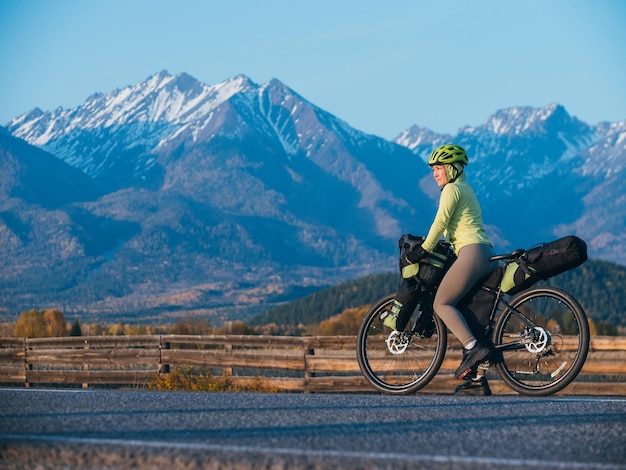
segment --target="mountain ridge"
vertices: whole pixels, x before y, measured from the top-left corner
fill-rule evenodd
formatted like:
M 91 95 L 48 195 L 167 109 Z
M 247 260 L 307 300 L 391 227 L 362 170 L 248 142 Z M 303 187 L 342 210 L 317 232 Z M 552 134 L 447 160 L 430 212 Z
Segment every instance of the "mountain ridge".
M 499 251 L 525 247 L 572 232 L 587 240 L 591 257 L 626 263 L 623 251 L 625 207 L 622 199 L 609 197 L 608 187 L 624 194 L 623 162 L 626 122 L 590 126 L 569 115 L 563 106 L 553 103 L 541 109 L 527 107 L 499 110 L 481 126 L 461 128 L 455 137 L 412 125 L 392 141 L 361 132 L 313 104 L 275 78 L 259 86 L 243 74 L 214 85 L 206 85 L 187 74 L 171 75 L 164 70 L 141 82 L 107 93 L 93 93 L 81 106 L 47 112 L 36 109 L 12 120 L 0 135 L 0 162 L 16 162 L 42 151 L 84 174 L 83 183 L 62 183 L 67 176 L 56 176 L 55 187 L 89 185 L 89 189 L 50 206 L 0 191 L 0 232 L 20 249 L 0 248 L 5 263 L 0 272 L 0 302 L 11 315 L 39 302 L 81 314 L 115 316 L 126 319 L 193 314 L 226 317 L 249 316 L 290 296 L 367 274 L 395 270 L 395 240 L 403 232 L 425 233 L 437 207 L 438 191 L 424 162 L 433 147 L 452 140 L 466 147 L 471 157 L 467 175 L 480 198 L 489 234 Z M 37 188 L 43 184 L 7 171 L 4 186 Z M 12 266 L 22 266 L 20 283 L 11 282 Z M 16 152 L 15 138 L 28 146 Z

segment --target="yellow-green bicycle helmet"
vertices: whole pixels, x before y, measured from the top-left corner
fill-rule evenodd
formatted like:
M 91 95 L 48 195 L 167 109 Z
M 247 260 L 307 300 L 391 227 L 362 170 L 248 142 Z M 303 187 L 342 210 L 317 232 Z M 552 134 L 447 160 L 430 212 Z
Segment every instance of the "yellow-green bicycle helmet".
M 435 149 L 431 154 L 428 161 L 428 166 L 447 164 L 452 164 L 458 162 L 464 165 L 468 165 L 468 158 L 464 149 L 458 145 L 452 144 L 445 144 Z

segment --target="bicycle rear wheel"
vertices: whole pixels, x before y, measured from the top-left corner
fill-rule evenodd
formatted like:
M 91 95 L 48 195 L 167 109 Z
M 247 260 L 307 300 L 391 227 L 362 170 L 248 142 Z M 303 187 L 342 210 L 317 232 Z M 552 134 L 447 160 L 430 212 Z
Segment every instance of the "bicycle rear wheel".
M 389 295 L 376 303 L 365 316 L 359 330 L 357 338 L 357 357 L 359 365 L 366 379 L 379 391 L 390 394 L 410 394 L 426 386 L 439 370 L 445 355 L 447 333 L 444 324 L 437 316 L 433 314 L 434 333 L 431 328 L 425 336 L 411 332 L 394 332 L 383 325 L 380 315 L 389 310 L 395 295 Z
M 494 339 L 496 350 L 496 368 L 503 381 L 514 390 L 522 394 L 536 396 L 545 396 L 553 394 L 561 390 L 574 380 L 584 365 L 589 348 L 590 334 L 586 315 L 577 300 L 568 293 L 556 288 L 548 287 L 537 287 L 523 292 L 513 299 L 498 320 L 495 328 Z

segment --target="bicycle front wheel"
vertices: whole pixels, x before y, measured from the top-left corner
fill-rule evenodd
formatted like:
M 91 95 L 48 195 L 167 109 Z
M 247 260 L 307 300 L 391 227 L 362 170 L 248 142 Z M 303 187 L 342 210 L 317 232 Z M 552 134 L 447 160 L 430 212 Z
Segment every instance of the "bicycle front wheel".
M 396 332 L 384 326 L 380 315 L 390 310 L 395 295 L 389 295 L 376 303 L 365 316 L 359 330 L 357 338 L 357 357 L 359 365 L 366 379 L 379 391 L 390 394 L 411 394 L 427 385 L 439 370 L 445 355 L 447 333 L 443 322 L 435 315 L 433 316 L 434 328 L 422 335 L 411 332 Z
M 521 293 L 513 299 L 498 320 L 495 328 L 494 339 L 496 350 L 496 368 L 503 381 L 514 390 L 522 394 L 534 396 L 545 396 L 553 394 L 561 390 L 574 380 L 582 368 L 586 359 L 589 347 L 590 335 L 587 318 L 579 302 L 568 293 L 556 288 L 548 287 L 536 287 Z

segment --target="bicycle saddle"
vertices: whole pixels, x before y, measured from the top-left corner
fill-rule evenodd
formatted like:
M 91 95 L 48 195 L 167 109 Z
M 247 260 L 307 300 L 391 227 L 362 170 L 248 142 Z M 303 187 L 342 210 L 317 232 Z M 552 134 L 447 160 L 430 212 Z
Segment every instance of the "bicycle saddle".
M 519 248 L 521 249 L 517 249 L 510 253 L 503 254 L 497 255 L 494 256 L 489 258 L 490 261 L 505 260 L 509 260 L 518 258 L 525 253 L 526 250 Z

